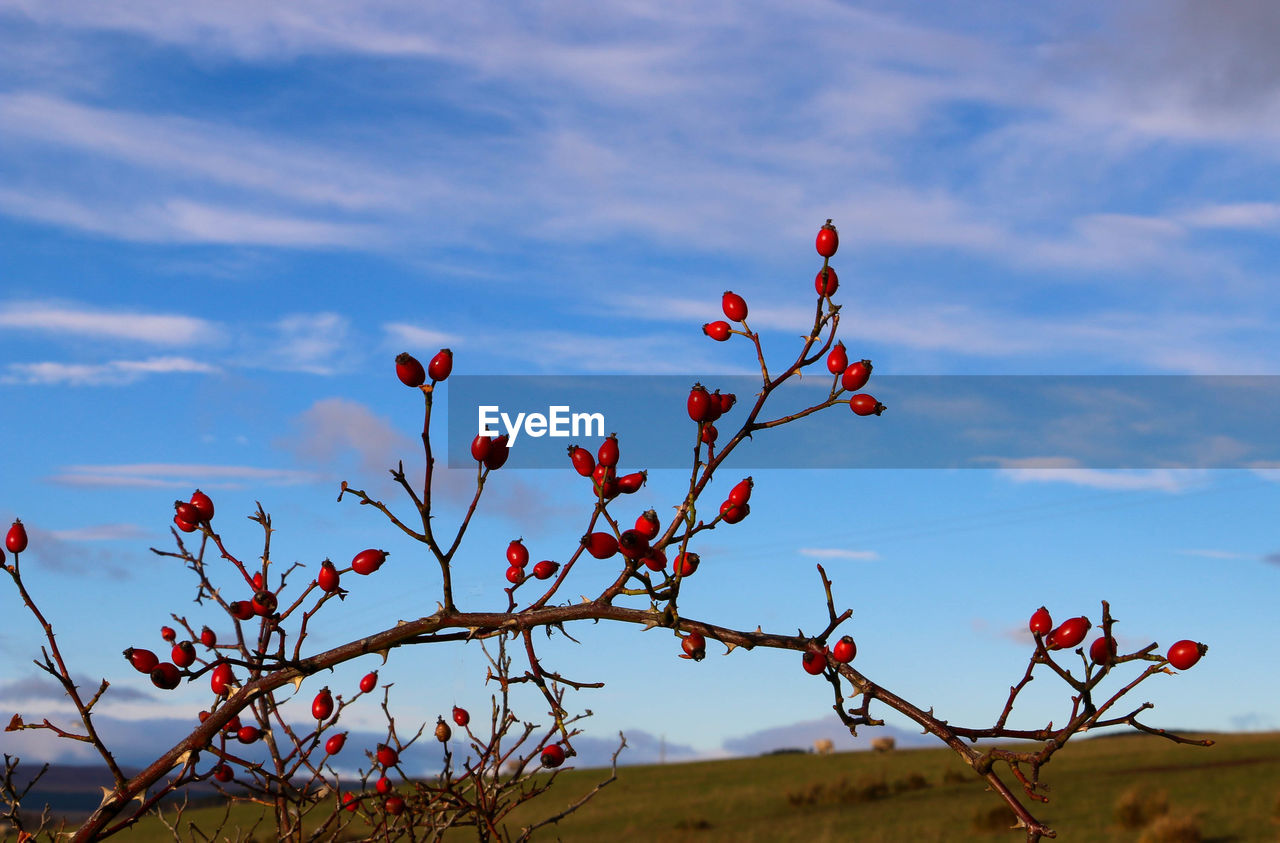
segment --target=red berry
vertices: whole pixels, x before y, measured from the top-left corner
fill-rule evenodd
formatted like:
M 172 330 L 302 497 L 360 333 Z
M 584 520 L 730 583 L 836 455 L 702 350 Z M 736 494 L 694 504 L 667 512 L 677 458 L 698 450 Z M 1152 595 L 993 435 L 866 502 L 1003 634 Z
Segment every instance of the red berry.
M 268 616 L 274 613 L 278 605 L 277 599 L 274 593 L 266 590 L 262 590 L 255 593 L 251 603 L 254 613 L 260 616 Z
M 446 348 L 438 352 L 429 363 L 427 369 L 427 373 L 433 382 L 439 382 L 447 379 L 451 372 L 453 363 L 453 355 L 451 350 Z
M 692 631 L 682 640 L 681 645 L 683 651 L 691 660 L 700 661 L 705 657 L 705 650 L 706 644 L 705 637 L 700 632 Z
M 197 489 L 191 497 L 190 502 L 197 510 L 200 516 L 201 520 L 207 521 L 211 520 L 214 514 L 214 505 L 211 499 L 208 495 Z
M 537 579 L 544 580 L 548 579 L 556 573 L 559 567 L 558 563 L 550 560 L 543 560 L 533 566 L 533 574 Z
M 188 641 L 178 642 L 172 649 L 171 656 L 172 661 L 178 668 L 186 668 L 193 664 L 196 658 L 196 651 L 192 642 Z
M 403 384 L 409 387 L 421 387 L 425 382 L 426 374 L 421 362 L 407 352 L 401 352 L 395 359 L 396 374 Z
M 469 724 L 470 716 L 468 711 L 455 705 L 452 709 L 452 720 L 460 727 L 465 727 Z
M 753 480 L 750 476 L 742 480 L 733 487 L 728 496 L 727 501 L 732 504 L 737 505 L 745 504 L 749 501 L 753 487 Z
M 730 325 L 724 321 L 714 321 L 716 322 L 705 323 L 702 327 L 703 332 L 715 341 L 722 342 L 729 339 L 731 331 Z
M 750 511 L 749 504 L 744 503 L 736 505 L 727 500 L 720 506 L 720 514 L 723 521 L 728 524 L 735 524 L 746 518 Z
M 650 509 L 638 516 L 635 523 L 634 529 L 647 540 L 652 540 L 657 537 L 660 531 L 660 523 L 655 510 Z
M 595 532 L 583 537 L 582 543 L 590 554 L 597 559 L 606 559 L 618 552 L 618 541 L 612 534 L 605 532 Z
M 842 389 L 851 392 L 857 392 L 867 383 L 872 372 L 873 367 L 870 360 L 865 359 L 849 365 L 843 372 L 841 381 Z
M 233 601 L 228 607 L 232 616 L 241 621 L 246 621 L 253 617 L 255 613 L 251 601 Z
M 188 502 L 175 501 L 175 513 L 177 518 L 190 524 L 197 524 L 201 519 L 199 510 L 192 504 Z
M 1069 619 L 1061 624 L 1050 633 L 1049 642 L 1050 649 L 1067 649 L 1077 646 L 1083 641 L 1091 627 L 1090 621 L 1084 616 Z
M 334 710 L 334 701 L 330 689 L 326 687 L 316 694 L 313 700 L 312 707 L 312 717 L 318 720 L 324 720 L 331 716 Z
M 1117 646 L 1114 638 L 1104 637 L 1099 637 L 1092 642 L 1089 652 L 1090 658 L 1095 664 L 1105 664 L 1111 662 L 1114 658 L 1117 651 Z
M 233 774 L 231 767 L 224 763 L 220 763 L 213 769 L 213 776 L 219 783 L 226 783 L 232 780 Z
M 588 450 L 579 446 L 569 445 L 568 450 L 574 468 L 581 476 L 586 477 L 592 476 L 595 467 L 595 460 Z
M 477 435 L 473 440 L 470 449 L 471 454 L 474 459 L 479 462 L 484 462 L 492 450 L 493 438 L 481 435 Z
M 691 576 L 697 569 L 700 563 L 700 557 L 697 553 L 691 552 L 686 552 L 678 555 L 675 559 L 673 565 L 673 572 L 677 575 L 683 577 Z
M 261 736 L 262 732 L 258 727 L 250 725 L 245 725 L 240 728 L 237 733 L 237 739 L 244 744 L 251 744 L 257 741 Z
M 346 732 L 333 735 L 326 741 L 325 748 L 325 752 L 329 755 L 334 755 L 338 753 L 344 748 L 347 736 Z
M 559 767 L 565 760 L 565 753 L 562 747 L 558 744 L 550 744 L 543 749 L 540 756 L 541 763 L 544 767 L 551 768 Z
M 392 786 L 390 779 L 385 776 L 381 776 L 375 784 L 375 788 L 379 794 L 385 795 L 391 792 Z
M 815 243 L 816 249 L 820 256 L 827 258 L 832 257 L 836 252 L 838 248 L 838 233 L 829 218 L 822 227 L 817 235 Z
M 839 281 L 836 271 L 829 266 L 820 271 L 815 278 L 815 289 L 819 296 L 828 297 L 834 295 L 838 287 Z
M 712 412 L 711 405 L 711 396 L 701 384 L 695 384 L 691 391 L 687 403 L 688 414 L 693 421 L 698 422 L 708 421 Z
M 1029 629 L 1034 634 L 1044 635 L 1050 632 L 1052 628 L 1052 622 L 1050 614 L 1046 608 L 1043 606 L 1034 612 L 1029 621 Z
M 216 635 L 210 627 L 204 626 L 201 631 L 200 638 L 202 645 L 212 648 L 216 645 Z
M 837 641 L 831 650 L 832 658 L 839 663 L 846 664 L 850 662 L 855 658 L 857 651 L 856 644 L 851 636 L 845 635 Z
M 27 549 L 27 528 L 23 526 L 21 521 L 15 518 L 11 527 L 4 537 L 4 546 L 8 548 L 10 553 L 20 553 Z
M 739 295 L 730 291 L 726 291 L 723 295 L 722 300 L 722 309 L 726 317 L 732 321 L 742 321 L 746 319 L 748 311 L 747 305 L 744 299 Z
M 140 648 L 128 648 L 122 652 L 125 657 L 138 672 L 150 674 L 159 664 L 159 660 L 155 653 L 149 650 Z
M 707 415 L 704 421 L 708 423 L 712 423 L 718 420 L 723 413 L 719 398 L 720 394 L 718 390 L 709 396 L 710 400 Z
M 169 662 L 160 662 L 150 673 L 150 679 L 155 686 L 164 690 L 171 690 L 177 687 L 181 679 L 181 673 L 177 666 Z
M 829 354 L 826 363 L 828 370 L 834 375 L 841 375 L 848 367 L 848 358 L 846 348 L 842 342 L 838 342 Z
M 321 567 L 316 579 L 316 583 L 321 590 L 327 593 L 332 593 L 336 591 L 340 588 L 340 575 L 336 567 L 328 558 L 321 563 Z
M 880 415 L 886 407 L 869 394 L 861 393 L 850 397 L 849 404 L 853 412 L 861 416 Z
M 164 641 L 169 642 L 175 641 L 176 637 L 176 631 L 172 628 L 166 625 L 161 627 L 161 636 Z
M 719 398 L 719 415 L 727 414 L 736 403 L 736 395 L 732 393 L 717 393 Z
M 224 725 L 223 730 L 226 733 L 231 734 L 237 732 L 241 726 L 241 721 L 239 716 L 235 715 Z
M 659 548 L 652 548 L 648 554 L 642 560 L 645 566 L 651 570 L 656 571 L 661 571 L 665 569 L 667 563 L 667 559 L 664 551 Z
M 617 489 L 620 494 L 630 494 L 636 492 L 643 486 L 647 479 L 647 472 L 641 471 L 628 474 L 618 478 L 617 483 Z
M 509 457 L 509 448 L 508 444 L 509 438 L 508 434 L 504 434 L 493 438 L 490 450 L 483 460 L 485 466 L 490 470 L 496 470 L 502 467 Z
M 214 666 L 210 676 L 210 685 L 212 692 L 219 696 L 224 696 L 228 694 L 230 690 L 230 686 L 234 683 L 234 676 L 231 665 L 225 662 L 219 662 Z
M 342 795 L 342 799 L 344 810 L 351 812 L 358 811 L 359 803 L 358 797 L 351 793 L 346 793 Z
M 1203 644 L 1185 639 L 1176 642 L 1170 647 L 1167 653 L 1167 659 L 1172 666 L 1180 670 L 1186 670 L 1194 666 L 1207 651 L 1208 647 Z
M 597 453 L 596 458 L 597 465 L 612 468 L 616 467 L 620 455 L 619 446 L 616 434 L 610 434 L 600 446 Z
M 702 431 L 700 438 L 703 443 L 709 445 L 714 444 L 718 436 L 718 432 L 715 426 L 711 424 L 703 424 Z
M 398 752 L 393 748 L 385 744 L 378 744 L 375 755 L 378 763 L 384 767 L 390 767 L 395 766 L 398 761 Z
M 648 542 L 643 535 L 635 530 L 626 530 L 621 533 L 617 541 L 619 551 L 628 559 L 640 559 L 647 555 L 650 550 Z
M 387 797 L 384 803 L 384 808 L 388 814 L 398 816 L 404 812 L 406 806 L 404 798 L 396 793 Z
M 520 568 L 526 566 L 529 560 L 529 553 L 527 549 L 523 544 L 521 538 L 510 542 L 506 551 L 506 557 L 509 564 Z
M 515 565 L 508 566 L 506 573 L 506 579 L 514 585 L 518 585 L 523 581 L 525 577 L 523 569 Z
M 183 520 L 179 515 L 175 513 L 174 519 L 174 524 L 182 531 L 188 533 L 194 532 L 199 527 L 196 523 Z
M 367 674 L 362 678 L 359 684 L 360 691 L 364 693 L 370 693 L 376 688 L 379 674 L 375 671 Z
M 370 548 L 360 552 L 353 558 L 351 567 L 354 572 L 361 575 L 368 575 L 379 569 L 388 555 L 386 551 Z
M 826 655 L 825 652 L 812 650 L 808 650 L 803 653 L 802 662 L 803 666 L 806 672 L 812 675 L 819 675 L 823 673 L 827 665 Z
M 255 592 L 263 590 L 265 588 L 266 582 L 264 576 L 261 572 L 256 572 L 253 576 L 251 582 L 252 587 Z

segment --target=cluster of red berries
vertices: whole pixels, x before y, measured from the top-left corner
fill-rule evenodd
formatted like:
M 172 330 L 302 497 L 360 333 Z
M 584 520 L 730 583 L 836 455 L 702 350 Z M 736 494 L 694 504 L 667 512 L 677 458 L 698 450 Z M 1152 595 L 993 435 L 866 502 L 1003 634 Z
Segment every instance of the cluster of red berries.
M 732 321 L 743 323 L 743 331 L 736 333 L 745 333 L 745 321 L 748 311 L 745 300 L 739 295 L 727 290 L 722 297 L 722 309 L 726 317 Z M 729 336 L 734 332 L 727 321 L 717 321 L 703 324 L 703 332 L 714 340 L 721 342 L 728 340 Z
M 577 445 L 569 445 L 567 450 L 574 469 L 580 476 L 592 478 L 594 495 L 607 501 L 612 500 L 621 494 L 631 494 L 637 492 L 647 482 L 647 472 L 634 472 L 621 476 L 617 475 L 617 466 L 620 456 L 620 451 L 616 433 L 611 433 L 600 446 L 595 457 L 586 449 Z
M 446 348 L 440 350 L 431 360 L 426 368 L 414 357 L 405 351 L 395 358 L 397 376 L 405 385 L 414 388 L 423 386 L 428 376 L 435 383 L 446 380 L 452 371 L 453 355 L 450 349 Z
M 515 539 L 509 543 L 506 552 L 506 559 L 508 564 L 506 579 L 514 585 L 518 585 L 526 579 L 525 569 L 530 559 L 528 550 L 520 539 Z M 545 580 L 553 576 L 559 569 L 559 564 L 550 560 L 542 560 L 533 566 L 532 574 L 536 579 Z
M 743 520 L 751 511 L 748 503 L 753 487 L 753 481 L 751 477 L 747 477 L 734 486 L 725 501 L 720 505 L 719 512 L 720 517 L 725 523 L 736 524 Z
M 1091 626 L 1089 619 L 1082 616 L 1069 619 L 1054 628 L 1048 608 L 1042 606 L 1034 612 L 1029 621 L 1028 628 L 1039 641 L 1043 637 L 1046 648 L 1050 650 L 1069 649 L 1077 646 L 1083 642 Z M 1166 654 L 1166 660 L 1175 668 L 1185 670 L 1195 665 L 1207 651 L 1207 646 L 1184 638 L 1171 645 Z M 1100 636 L 1091 643 L 1089 650 L 1090 660 L 1096 664 L 1103 665 L 1110 664 L 1117 656 L 1117 645 L 1113 636 Z
M 829 648 L 824 646 L 820 648 L 815 645 L 802 654 L 802 665 L 805 671 L 811 675 L 822 675 L 828 666 L 828 658 L 840 664 L 850 663 L 856 656 L 857 648 L 853 638 L 849 635 L 845 635 L 837 641 L 835 645 Z
M 193 532 L 203 523 L 208 523 L 214 515 L 214 506 L 212 500 L 197 488 L 188 502 L 175 501 L 174 505 L 175 509 L 174 522 L 178 529 L 187 533 Z

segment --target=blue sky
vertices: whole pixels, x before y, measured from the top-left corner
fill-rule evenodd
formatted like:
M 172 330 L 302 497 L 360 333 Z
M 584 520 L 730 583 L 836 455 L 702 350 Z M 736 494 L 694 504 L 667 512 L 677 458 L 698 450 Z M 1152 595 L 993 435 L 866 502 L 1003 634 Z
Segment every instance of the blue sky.
M 333 501 L 342 478 L 393 500 L 385 469 L 401 457 L 414 466 L 420 402 L 393 377 L 394 354 L 453 348 L 458 375 L 744 375 L 753 365 L 746 345 L 701 336 L 727 288 L 744 295 L 767 352 L 781 360 L 812 316 L 813 234 L 827 217 L 840 227 L 841 339 L 883 375 L 1280 375 L 1276 257 L 1280 65 L 1269 38 L 1280 14 L 1269 3 L 999 4 L 860 3 L 506 4 L 60 2 L 0 1 L 0 397 L 4 401 L 0 517 L 22 516 L 33 538 L 26 569 L 79 672 L 133 691 L 104 704 L 114 717 L 185 716 L 205 703 L 199 691 L 156 692 L 117 655 L 126 645 L 154 646 L 171 611 L 209 624 L 185 572 L 146 550 L 166 543 L 172 501 L 200 485 L 217 500 L 219 528 L 245 557 L 259 552 L 249 514 L 258 500 L 275 517 L 275 558 L 309 565 L 383 545 L 394 560 L 339 608 L 316 647 L 433 610 L 437 576 L 369 510 Z M 959 723 L 990 722 L 1025 662 L 1025 619 L 1043 602 L 1060 618 L 1113 606 L 1123 646 L 1197 638 L 1213 649 L 1193 671 L 1144 686 L 1154 725 L 1220 729 L 1277 728 L 1274 622 L 1280 572 L 1277 464 L 1227 471 L 1058 469 L 757 471 L 750 519 L 704 537 L 704 566 L 681 597 L 685 614 L 744 628 L 818 630 L 826 616 L 814 562 L 826 564 L 868 676 Z M 714 754 L 726 739 L 830 715 L 829 700 L 792 655 L 738 652 L 692 665 L 661 632 L 581 627 L 582 648 L 555 643 L 547 654 L 575 678 L 608 683 L 577 698 L 598 737 L 635 728 Z M 523 534 L 536 558 L 564 558 L 581 531 L 587 499 L 569 471 L 499 471 L 457 567 L 464 608 L 500 605 L 505 542 Z M 408 719 L 484 702 L 482 661 L 472 648 L 418 648 L 391 659 Z M 27 713 L 64 707 L 27 689 L 40 632 L 8 587 L 0 590 L 0 700 Z M 1064 719 L 1066 692 L 1045 679 L 1018 711 L 1028 725 Z M 683 475 L 656 471 L 632 508 L 670 511 Z M 468 477 L 450 473 L 438 522 L 456 517 Z M 880 419 L 847 418 L 847 432 L 895 423 L 893 408 Z M 957 408 L 956 425 L 982 424 L 982 404 Z M 327 681 L 337 689 L 369 668 L 362 663 Z

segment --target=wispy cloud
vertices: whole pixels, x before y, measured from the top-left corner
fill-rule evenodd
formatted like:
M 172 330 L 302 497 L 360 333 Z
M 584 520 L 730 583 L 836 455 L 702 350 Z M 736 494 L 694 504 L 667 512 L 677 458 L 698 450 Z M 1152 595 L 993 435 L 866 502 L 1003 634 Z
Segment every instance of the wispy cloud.
M 177 314 L 151 313 L 132 310 L 112 310 L 92 308 L 84 305 L 34 301 L 14 301 L 0 304 L 0 329 L 44 333 L 61 338 L 72 337 L 133 341 L 158 345 L 190 345 L 218 340 L 224 334 L 219 326 L 205 319 Z
M 388 420 L 375 414 L 365 405 L 341 397 L 317 401 L 295 419 L 296 434 L 278 439 L 275 446 L 290 451 L 303 464 L 325 467 L 330 472 L 339 471 L 344 454 L 355 453 L 360 472 L 368 476 L 381 476 L 403 456 L 414 451 L 414 444 L 406 434 L 394 428 Z
M 418 350 L 423 352 L 438 348 L 465 345 L 465 339 L 457 334 L 449 333 L 412 324 L 396 322 L 397 323 L 385 323 L 382 327 L 387 339 L 388 344 L 397 348 L 404 348 Z
M 0 375 L 0 383 L 27 384 L 60 384 L 82 386 L 120 385 L 133 383 L 149 375 L 166 374 L 212 374 L 220 371 L 216 366 L 183 357 L 157 357 L 140 360 L 116 360 L 101 364 L 65 363 L 48 361 L 36 363 L 11 363 L 6 367 L 4 375 Z
M 835 559 L 859 561 L 874 561 L 880 558 L 879 554 L 875 551 L 869 550 L 856 550 L 840 548 L 801 548 L 797 551 L 802 555 L 822 559 Z
M 1212 559 L 1223 560 L 1251 558 L 1252 554 L 1247 554 L 1231 551 L 1216 549 L 1184 549 L 1177 552 L 1181 554 Z
M 327 477 L 310 471 L 244 466 L 153 463 L 106 465 L 65 465 L 49 480 L 62 485 L 88 487 L 142 487 L 191 489 L 196 487 L 234 489 L 250 485 L 284 486 L 323 482 Z
M 1108 470 L 1076 467 L 1076 460 L 1047 458 L 1027 460 L 1005 460 L 998 474 L 1016 483 L 1058 483 L 1099 489 L 1123 491 L 1158 491 L 1176 493 L 1184 491 L 1197 482 L 1197 473 L 1185 471 L 1164 469 L 1140 470 Z M 1038 467 L 1024 468 L 1016 467 L 1018 463 L 1031 463 Z M 1062 467 L 1050 467 L 1055 461 L 1060 463 Z
M 83 542 L 129 540 L 144 539 L 152 534 L 138 525 L 130 524 L 103 524 L 64 530 L 50 530 L 49 534 L 62 541 Z

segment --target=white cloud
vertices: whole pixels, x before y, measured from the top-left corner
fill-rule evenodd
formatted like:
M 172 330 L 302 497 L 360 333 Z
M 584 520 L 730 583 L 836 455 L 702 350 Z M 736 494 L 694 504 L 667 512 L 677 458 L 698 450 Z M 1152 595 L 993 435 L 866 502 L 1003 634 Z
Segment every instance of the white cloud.
M 142 527 L 132 524 L 103 524 L 72 529 L 60 530 L 50 530 L 49 534 L 56 538 L 64 541 L 83 542 L 127 540 L 143 539 L 151 534 Z
M 95 465 L 84 464 L 63 466 L 50 480 L 61 485 L 92 487 L 118 487 L 236 489 L 252 484 L 282 486 L 324 482 L 327 478 L 315 472 L 307 471 L 240 466 L 160 463 L 140 463 L 136 464 Z
M 879 554 L 875 551 L 867 550 L 855 550 L 840 548 L 801 548 L 797 551 L 802 555 L 822 559 L 836 559 L 862 561 L 874 561 L 880 558 Z
M 1213 559 L 1226 560 L 1235 559 L 1254 558 L 1254 554 L 1247 554 L 1231 551 L 1212 549 L 1186 549 L 1177 551 L 1181 554 Z
M 1169 469 L 1131 470 L 1110 470 L 1075 467 L 1077 462 L 1071 458 L 1040 458 L 996 460 L 1001 465 L 998 474 L 1016 483 L 1060 483 L 1091 488 L 1121 491 L 1156 491 L 1179 493 L 1194 485 L 1199 479 L 1199 472 Z
M 375 414 L 365 405 L 342 398 L 330 398 L 318 401 L 296 418 L 297 433 L 278 440 L 277 445 L 290 451 L 304 464 L 320 466 L 330 471 L 338 471 L 341 455 L 353 452 L 357 457 L 360 470 L 366 476 L 381 476 L 404 455 L 416 449 L 408 436 L 394 428 L 388 420 Z
M 1182 214 L 1179 218 L 1186 224 L 1193 227 L 1244 230 L 1273 228 L 1280 224 L 1280 203 L 1261 202 L 1208 205 Z
M 17 301 L 0 304 L 0 329 L 34 331 L 65 337 L 69 335 L 99 339 L 121 339 L 160 345 L 192 345 L 218 340 L 223 331 L 216 324 L 200 318 L 173 314 L 146 313 L 137 311 L 96 309 L 80 305 L 33 301 Z
M 0 376 L 0 383 L 39 385 L 61 384 L 79 386 L 123 385 L 133 383 L 148 375 L 165 374 L 212 374 L 221 371 L 217 367 L 184 357 L 157 357 L 140 360 L 116 360 L 101 364 L 64 363 L 60 362 L 12 363 L 6 367 L 6 374 Z
M 382 327 L 388 338 L 388 343 L 398 348 L 406 348 L 423 352 L 440 348 L 464 345 L 464 339 L 459 335 L 433 330 L 416 325 L 396 322 L 398 323 L 385 323 Z

